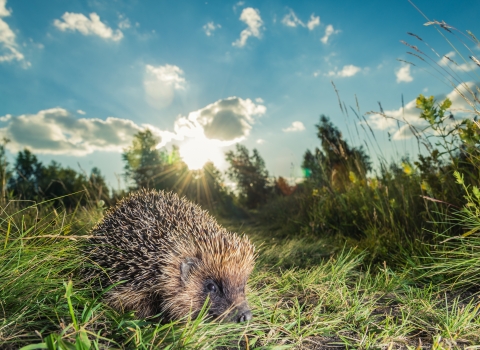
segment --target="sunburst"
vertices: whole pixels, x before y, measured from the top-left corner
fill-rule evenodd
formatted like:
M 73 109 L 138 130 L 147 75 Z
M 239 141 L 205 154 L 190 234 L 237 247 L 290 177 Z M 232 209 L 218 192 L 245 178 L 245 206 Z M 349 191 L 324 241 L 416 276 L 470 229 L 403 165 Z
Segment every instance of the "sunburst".
M 182 159 L 187 165 L 190 170 L 197 170 L 202 169 L 205 164 L 209 161 L 213 162 L 217 167 L 224 162 L 224 156 L 218 143 L 216 140 L 210 140 L 204 137 L 196 137 L 188 140 L 179 146 L 179 152 Z

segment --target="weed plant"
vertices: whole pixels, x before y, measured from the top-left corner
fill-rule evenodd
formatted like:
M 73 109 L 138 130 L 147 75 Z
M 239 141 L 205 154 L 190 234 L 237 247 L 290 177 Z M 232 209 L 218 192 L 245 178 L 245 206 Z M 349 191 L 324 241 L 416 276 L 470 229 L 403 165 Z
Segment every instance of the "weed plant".
M 303 164 L 305 180 L 290 197 L 280 196 L 262 208 L 256 218 L 270 227 L 281 230 L 284 237 L 300 236 L 305 237 L 330 238 L 337 251 L 346 243 L 350 247 L 358 247 L 369 252 L 366 262 L 397 264 L 413 263 L 414 257 L 428 254 L 429 244 L 436 244 L 444 240 L 438 233 L 454 237 L 464 234 L 462 225 L 452 225 L 448 217 L 459 214 L 457 210 L 463 206 L 464 200 L 456 182 L 455 172 L 461 173 L 466 186 L 477 185 L 480 177 L 480 125 L 477 121 L 480 89 L 472 82 L 463 82 L 460 73 L 461 67 L 468 67 L 467 78 L 476 77 L 473 66 L 480 64 L 473 50 L 467 45 L 468 41 L 478 47 L 479 43 L 473 34 L 464 35 L 444 22 L 430 21 L 426 25 L 435 25 L 441 33 L 445 32 L 455 36 L 468 51 L 470 60 L 461 64 L 446 56 L 442 57 L 416 34 L 408 33 L 414 38 L 427 46 L 441 61 L 436 61 L 414 45 L 403 42 L 415 51 L 412 55 L 433 67 L 439 79 L 455 90 L 469 109 L 453 109 L 451 100 L 436 101 L 433 96 L 427 97 L 419 95 L 416 100 L 418 120 L 394 118 L 386 114 L 380 106 L 380 111 L 367 113 L 394 120 L 400 130 L 407 130 L 419 147 L 418 159 L 403 158 L 388 162 L 382 157 L 378 158 L 379 168 L 373 172 L 369 165 L 369 155 L 361 148 L 350 146 L 336 127 L 324 116 L 320 116 L 320 123 L 316 126 L 321 147 L 305 153 Z M 369 140 L 365 143 L 369 150 L 380 147 L 366 117 L 361 113 L 357 103 L 357 108 L 351 110 L 357 119 L 356 135 L 359 140 Z M 349 118 L 348 111 L 334 86 L 337 93 L 341 112 Z M 359 131 L 360 127 L 366 132 L 362 136 Z M 452 46 L 463 60 L 458 49 Z
M 469 290 L 476 293 L 480 292 L 480 223 L 479 219 L 480 209 L 480 191 L 477 186 L 470 186 L 466 185 L 464 176 L 456 171 L 455 175 L 457 184 L 462 187 L 466 203 L 462 208 L 454 212 L 450 218 L 449 222 L 452 227 L 460 227 L 462 230 L 461 234 L 453 236 L 443 232 L 437 234 L 439 243 L 434 246 L 431 250 L 431 254 L 423 259 L 425 261 L 417 269 L 423 273 L 421 277 L 432 281 L 440 281 L 446 290 Z

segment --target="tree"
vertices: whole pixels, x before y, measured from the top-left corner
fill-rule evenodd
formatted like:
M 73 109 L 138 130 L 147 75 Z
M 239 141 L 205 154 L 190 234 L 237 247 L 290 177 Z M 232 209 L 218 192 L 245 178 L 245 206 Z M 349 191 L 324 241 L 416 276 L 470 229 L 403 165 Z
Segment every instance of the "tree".
M 307 177 L 320 184 L 331 184 L 338 189 L 342 189 L 349 180 L 350 172 L 359 177 L 365 177 L 366 173 L 371 170 L 371 164 L 370 159 L 362 147 L 351 147 L 343 138 L 341 133 L 325 115 L 320 115 L 320 123 L 316 125 L 317 129 L 317 135 L 321 142 L 321 149 L 315 148 L 315 154 L 308 150 L 305 154 L 302 166 Z
M 304 172 L 304 176 L 310 181 L 315 183 L 320 184 L 328 182 L 328 176 L 325 171 L 324 165 L 326 162 L 324 153 L 321 152 L 319 148 L 315 148 L 314 154 L 309 150 L 305 151 L 304 158 L 302 164 L 302 168 Z
M 196 170 L 188 170 L 188 168 L 184 169 L 178 186 L 173 189 L 181 195 L 183 195 L 201 205 L 212 209 L 215 207 L 222 206 L 227 199 L 228 195 L 223 183 L 222 173 L 218 170 L 212 162 L 207 162 L 202 169 Z
M 125 167 L 124 165 L 126 179 L 134 182 L 134 189 L 149 188 L 155 187 L 154 176 L 162 171 L 162 166 L 161 162 L 162 154 L 156 147 L 160 140 L 155 137 L 149 129 L 144 130 L 146 131 L 141 131 L 134 135 L 134 138 L 130 147 L 124 150 L 122 157 L 125 162 Z
M 240 197 L 244 203 L 249 208 L 255 208 L 265 203 L 270 192 L 270 188 L 268 178 L 268 172 L 266 169 L 264 161 L 256 149 L 253 150 L 251 157 L 248 150 L 244 145 L 236 144 L 236 151 L 229 151 L 226 155 L 226 159 L 230 166 L 227 172 L 228 177 L 237 183 L 237 187 L 240 193 Z
M 275 193 L 279 195 L 288 196 L 293 194 L 297 188 L 296 184 L 295 186 L 290 185 L 284 177 L 280 176 L 275 181 L 274 190 L 275 188 Z
M 33 200 L 38 195 L 39 189 L 39 181 L 43 167 L 42 163 L 38 161 L 37 157 L 28 149 L 19 152 L 15 160 L 13 175 L 10 179 L 8 187 L 13 191 L 14 196 L 24 199 Z
M 132 190 L 143 188 L 150 188 L 170 190 L 176 190 L 181 193 L 187 184 L 184 183 L 188 178 L 188 169 L 185 163 L 181 160 L 178 149 L 175 145 L 170 152 L 164 149 L 160 150 L 156 148 L 160 140 L 154 136 L 150 130 L 146 129 L 145 131 L 140 131 L 135 135 L 131 146 L 126 149 L 122 155 L 123 160 L 125 161 L 125 178 L 133 183 Z
M 0 184 L 1 188 L 0 195 L 1 196 L 0 200 L 1 202 L 5 201 L 6 197 L 7 185 L 11 176 L 12 176 L 12 172 L 9 169 L 9 164 L 7 160 L 6 153 L 6 144 L 10 141 L 6 138 L 4 138 L 2 143 L 0 145 Z
M 39 201 L 54 199 L 55 204 L 61 204 L 68 208 L 72 208 L 79 204 L 85 205 L 91 199 L 96 201 L 103 199 L 109 199 L 108 194 L 108 190 L 105 181 L 98 168 L 93 168 L 90 176 L 74 170 L 68 167 L 62 167 L 60 163 L 53 161 L 47 166 L 44 166 L 30 150 L 26 149 L 19 152 L 16 158 L 13 174 L 8 183 L 8 189 L 13 192 L 14 196 L 21 199 Z M 71 195 L 76 193 L 81 193 L 77 195 Z
M 90 201 L 97 203 L 100 200 L 109 200 L 108 194 L 109 192 L 104 179 L 99 169 L 94 166 L 89 177 L 86 173 L 76 171 L 68 167 L 63 167 L 57 162 L 53 161 L 47 166 L 42 168 L 41 174 L 38 181 L 39 187 L 39 199 L 53 199 L 58 198 L 57 202 L 61 202 L 67 207 L 73 207 L 79 203 L 83 205 Z M 71 195 L 78 193 L 77 195 Z
M 71 195 L 77 193 L 87 191 L 88 182 L 85 175 L 78 172 L 70 168 L 63 168 L 60 163 L 53 161 L 47 166 L 42 167 L 37 179 L 38 187 L 37 195 L 36 199 L 40 200 L 45 199 L 52 199 L 59 198 L 54 202 L 62 203 L 67 207 L 74 207 L 77 203 L 86 204 L 86 197 L 81 195 Z
M 98 201 L 101 200 L 110 200 L 108 186 L 106 185 L 106 181 L 99 168 L 93 167 L 91 171 L 88 181 L 89 187 L 89 193 L 90 197 Z

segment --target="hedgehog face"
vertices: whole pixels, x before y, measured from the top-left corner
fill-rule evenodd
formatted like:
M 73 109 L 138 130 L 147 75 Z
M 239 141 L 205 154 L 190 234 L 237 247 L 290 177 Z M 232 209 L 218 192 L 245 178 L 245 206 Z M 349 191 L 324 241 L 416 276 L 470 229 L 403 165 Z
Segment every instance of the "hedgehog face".
M 203 295 L 205 296 L 205 300 L 208 298 L 210 302 L 208 313 L 209 316 L 215 319 L 219 319 L 226 322 L 242 322 L 250 320 L 253 317 L 246 301 L 245 292 L 245 287 L 246 281 L 236 285 L 232 285 L 231 281 L 215 281 L 212 279 L 206 279 L 203 284 Z
M 229 274 L 225 271 L 214 270 L 200 259 L 194 258 L 186 258 L 180 267 L 181 280 L 184 288 L 188 295 L 193 296 L 191 303 L 194 308 L 194 315 L 195 317 L 208 298 L 209 303 L 208 314 L 209 318 L 220 320 L 226 322 L 243 322 L 252 319 L 252 314 L 246 301 L 245 292 L 246 282 L 250 271 L 235 271 L 235 274 Z M 206 278 L 204 276 L 212 276 Z M 239 274 L 238 272 L 244 272 Z
M 253 268 L 255 259 L 255 248 L 246 237 L 240 237 L 215 225 L 211 230 L 195 234 L 186 232 L 174 234 L 177 242 L 181 236 L 182 245 L 177 245 L 162 256 L 162 274 L 158 275 L 157 290 L 161 300 L 161 311 L 171 319 L 180 319 L 187 316 L 196 317 L 208 299 L 208 314 L 211 318 L 231 322 L 242 322 L 252 319 L 252 314 L 246 301 L 245 288 L 247 280 Z

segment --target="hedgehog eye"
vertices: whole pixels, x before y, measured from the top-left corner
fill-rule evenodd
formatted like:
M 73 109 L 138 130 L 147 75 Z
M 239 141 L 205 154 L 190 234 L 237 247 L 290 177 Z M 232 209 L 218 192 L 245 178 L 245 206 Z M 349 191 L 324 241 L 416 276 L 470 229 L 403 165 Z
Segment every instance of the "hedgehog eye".
M 214 284 L 216 283 L 211 282 L 207 284 L 207 288 L 210 292 L 214 293 L 217 292 L 218 289 L 216 285 Z

